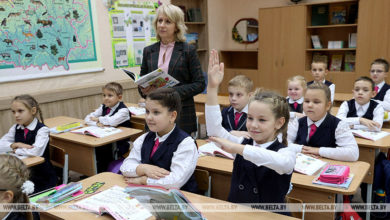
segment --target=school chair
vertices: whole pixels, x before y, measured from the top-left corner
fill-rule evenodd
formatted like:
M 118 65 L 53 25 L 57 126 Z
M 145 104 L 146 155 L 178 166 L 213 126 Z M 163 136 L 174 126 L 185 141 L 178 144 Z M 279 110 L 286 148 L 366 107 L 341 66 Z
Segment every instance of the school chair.
M 52 145 L 50 145 L 50 160 L 52 164 L 56 167 L 62 168 L 62 182 L 63 184 L 67 184 L 68 180 L 68 174 L 69 170 L 68 161 L 68 154 L 66 154 L 65 150 L 59 147 Z
M 287 206 L 288 207 L 290 211 L 292 207 L 297 207 L 295 204 L 301 204 L 301 212 L 291 212 L 291 216 L 297 218 L 304 220 L 305 210 L 305 205 L 302 200 L 295 198 L 287 196 L 285 198 Z M 291 206 L 290 204 L 294 204 L 294 205 L 295 206 Z M 290 208 L 289 206 L 290 205 Z
M 195 173 L 194 171 L 196 181 L 198 186 L 198 191 L 206 196 L 210 197 L 211 193 L 211 177 L 208 171 L 206 170 L 199 169 L 195 169 Z
M 139 123 L 140 122 L 135 122 L 130 120 L 130 128 L 138 129 L 144 131 L 145 133 L 145 124 Z M 138 135 L 130 138 L 131 141 L 133 141 L 137 138 L 143 134 L 144 133 L 142 133 Z

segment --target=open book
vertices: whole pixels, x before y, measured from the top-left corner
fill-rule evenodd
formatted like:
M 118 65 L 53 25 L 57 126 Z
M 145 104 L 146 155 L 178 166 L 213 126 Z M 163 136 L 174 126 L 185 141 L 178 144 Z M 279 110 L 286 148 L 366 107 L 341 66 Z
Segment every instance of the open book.
M 380 139 L 390 134 L 390 133 L 383 131 L 374 131 L 356 130 L 352 130 L 352 132 L 354 135 L 355 136 L 371 140 L 375 141 Z
M 122 130 L 118 128 L 110 127 L 101 127 L 93 126 L 89 126 L 87 127 L 86 127 L 75 130 L 69 131 L 72 133 L 82 134 L 94 136 L 99 138 L 108 136 L 122 132 Z
M 160 69 L 157 69 L 145 75 L 140 77 L 139 75 L 124 69 L 122 69 L 135 83 L 143 88 L 153 85 L 157 88 L 163 87 L 164 88 L 168 87 L 172 87 L 179 83 L 180 82 L 167 73 Z
M 202 215 L 181 192 L 177 189 L 166 189 L 162 187 L 156 186 L 129 185 L 129 187 L 126 187 L 126 192 L 132 197 L 134 197 L 148 208 L 153 214 L 158 219 L 169 219 L 192 220 L 199 220 L 204 219 Z
M 122 220 L 123 219 L 146 219 L 152 217 L 152 214 L 135 198 L 126 193 L 124 187 L 115 186 L 94 195 L 81 200 L 75 203 L 74 207 L 82 209 L 101 215 L 105 213 L 110 214 L 113 218 Z
M 301 153 L 297 153 L 296 158 L 296 165 L 295 163 L 294 171 L 304 174 L 308 175 L 312 175 L 314 174 L 324 166 L 326 165 L 326 162 L 323 161 L 307 155 Z
M 234 160 L 234 156 L 231 154 L 223 150 L 217 146 L 216 145 L 215 143 L 211 142 L 208 143 L 203 145 L 198 148 L 198 151 L 200 154 L 212 156 L 217 156 L 226 158 Z
M 132 106 L 127 108 L 129 109 L 129 110 L 132 115 L 144 115 L 146 113 L 146 109 L 143 107 L 136 107 Z

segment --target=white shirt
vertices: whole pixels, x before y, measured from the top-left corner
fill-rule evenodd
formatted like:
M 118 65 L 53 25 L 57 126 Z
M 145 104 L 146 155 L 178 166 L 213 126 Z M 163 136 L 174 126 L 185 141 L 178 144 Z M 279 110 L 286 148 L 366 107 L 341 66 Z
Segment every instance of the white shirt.
M 367 103 L 361 106 L 355 100 L 355 103 L 356 113 L 358 117 L 347 117 L 347 115 L 349 111 L 348 102 L 344 101 L 340 107 L 338 113 L 337 112 L 337 117 L 348 123 L 350 125 L 354 125 L 354 129 L 356 129 L 369 130 L 367 126 L 360 124 L 360 119 L 367 111 L 369 107 L 370 102 Z M 380 123 L 380 127 L 376 130 L 380 131 L 383 123 L 384 114 L 384 110 L 381 103 L 379 103 L 376 107 L 373 112 L 373 121 Z
M 337 146 L 336 148 L 330 147 L 319 147 L 319 156 L 336 160 L 345 161 L 356 161 L 359 157 L 359 153 L 358 146 L 354 137 L 347 123 L 341 120 L 338 124 L 335 133 L 335 137 L 336 141 L 335 142 Z M 296 144 L 294 143 L 296 139 L 299 126 L 298 119 L 294 119 L 289 122 L 288 129 L 288 137 L 289 147 L 293 148 L 297 153 L 302 151 L 303 145 Z M 314 122 L 307 116 L 308 133 L 309 135 L 310 126 Z M 318 128 L 324 120 L 326 116 L 326 114 L 323 118 L 314 123 Z
M 42 156 L 44 152 L 49 141 L 49 128 L 45 126 L 37 130 L 37 134 L 35 138 L 35 142 L 32 144 L 33 148 L 29 149 L 24 148 L 20 148 L 16 149 L 15 154 L 25 156 Z M 24 125 L 14 124 L 9 130 L 0 140 L 0 152 L 7 152 L 12 151 L 11 144 L 15 143 L 15 126 L 19 129 L 24 129 Z M 34 118 L 32 122 L 26 127 L 31 131 L 31 130 L 35 130 L 36 126 L 37 126 L 38 120 L 37 118 Z
M 390 111 L 390 89 L 388 90 L 387 90 L 385 95 L 383 101 L 379 100 L 375 100 L 379 103 L 381 103 L 385 111 Z M 385 83 L 385 81 L 383 81 L 375 86 L 379 87 L 378 88 L 378 94 L 384 85 Z
M 100 123 L 107 126 L 117 127 L 120 124 L 126 121 L 130 120 L 130 114 L 128 108 L 125 108 L 119 109 L 117 113 L 113 115 L 114 112 L 119 105 L 120 103 L 119 101 L 116 105 L 111 108 L 110 113 L 105 116 L 101 116 L 103 115 L 102 108 L 103 105 L 101 105 L 93 112 L 86 116 L 84 120 L 86 124 L 92 126 L 96 126 L 97 122 L 91 120 L 90 117 L 94 117 L 98 118 Z
M 234 108 L 233 107 L 234 112 L 234 116 L 236 112 L 241 113 L 246 113 L 247 115 L 248 111 L 248 104 L 241 110 L 241 112 L 238 111 Z
M 171 161 L 170 174 L 162 178 L 158 179 L 147 178 L 147 185 L 157 185 L 169 188 L 170 187 L 181 188 L 189 179 L 192 175 L 196 167 L 198 157 L 198 153 L 196 145 L 193 139 L 189 136 L 182 141 L 179 145 L 177 149 L 174 153 Z M 141 164 L 141 153 L 142 145 L 146 136 L 149 133 L 145 133 L 134 141 L 134 146 L 129 155 L 124 161 L 120 169 L 123 175 L 129 177 L 138 177 L 136 172 L 136 168 Z M 160 144 L 166 140 L 169 136 L 173 130 L 173 129 L 168 133 L 160 138 L 156 133 L 156 136 L 159 140 Z
M 262 144 L 257 144 L 254 140 L 254 145 L 245 145 L 243 152 L 243 158 L 259 166 L 264 166 L 271 169 L 276 171 L 279 174 L 292 174 L 295 164 L 295 152 L 291 151 L 287 148 L 283 148 L 276 152 L 266 149 L 276 140 Z M 230 141 L 237 143 L 241 143 L 244 139 L 243 137 L 239 137 L 232 135 L 221 126 L 222 118 L 219 104 L 214 106 L 205 105 L 206 128 L 208 136 L 214 136 L 224 138 Z
M 291 104 L 295 103 L 296 102 L 299 104 L 303 104 L 304 100 L 304 97 L 299 98 L 301 99 L 295 100 L 292 99 L 288 96 L 285 98 L 288 99 L 288 103 Z M 297 112 L 290 111 L 290 121 L 293 117 L 294 119 L 296 115 L 294 114 Z M 304 114 L 304 112 L 301 113 Z

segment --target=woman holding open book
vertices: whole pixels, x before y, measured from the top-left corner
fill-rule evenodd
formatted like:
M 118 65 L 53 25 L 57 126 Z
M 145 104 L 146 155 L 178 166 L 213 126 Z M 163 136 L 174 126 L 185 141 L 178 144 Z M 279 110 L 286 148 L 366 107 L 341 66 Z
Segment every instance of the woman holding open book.
M 166 72 L 180 82 L 173 87 L 180 95 L 182 102 L 182 108 L 178 123 L 180 128 L 190 134 L 197 130 L 196 119 L 195 106 L 193 97 L 203 91 L 205 87 L 205 81 L 195 47 L 190 45 L 185 42 L 185 34 L 187 29 L 184 23 L 184 13 L 179 7 L 169 4 L 163 4 L 157 9 L 155 22 L 153 22 L 159 42 L 144 48 L 140 75 L 143 76 L 159 68 Z M 143 98 L 157 87 L 152 86 L 144 88 L 139 87 L 140 94 Z

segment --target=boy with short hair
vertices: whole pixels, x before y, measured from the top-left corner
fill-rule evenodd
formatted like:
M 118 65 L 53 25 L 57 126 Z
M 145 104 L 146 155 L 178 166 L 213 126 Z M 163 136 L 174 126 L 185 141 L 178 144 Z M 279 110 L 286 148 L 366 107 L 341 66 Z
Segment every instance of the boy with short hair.
M 385 78 L 387 77 L 389 70 L 389 65 L 388 61 L 384 59 L 379 58 L 374 60 L 371 64 L 370 73 L 371 77 L 375 84 L 375 86 L 374 90 L 375 90 L 377 94 L 374 98 L 376 100 L 381 103 L 385 111 L 390 111 L 390 85 L 389 85 L 385 82 Z
M 374 87 L 374 81 L 368 77 L 363 76 L 355 80 L 353 92 L 354 99 L 348 101 L 344 101 L 340 107 L 337 116 L 341 119 L 347 122 L 352 128 L 357 129 L 379 131 L 382 127 L 384 112 L 384 110 L 381 104 L 372 99 L 376 94 Z
M 246 127 L 246 123 L 248 108 L 249 99 L 252 93 L 253 87 L 253 81 L 246 76 L 242 75 L 237 75 L 229 81 L 228 86 L 229 98 L 230 106 L 222 110 L 222 126 L 228 131 L 232 134 L 236 136 L 243 136 L 249 138 L 249 135 Z
M 331 92 L 331 102 L 333 103 L 335 91 L 335 84 L 332 83 L 332 82 L 325 80 L 326 75 L 328 74 L 327 63 L 326 63 L 323 61 L 318 60 L 314 60 L 311 65 L 311 73 L 314 79 L 314 80 L 307 83 L 307 85 L 309 85 L 315 82 L 319 82 L 323 83 L 328 86 Z
M 87 115 L 84 120 L 87 125 L 97 126 L 101 127 L 106 126 L 116 127 L 119 126 L 126 127 L 130 127 L 130 113 L 126 105 L 122 101 L 123 87 L 118 83 L 114 82 L 110 82 L 102 88 L 103 96 L 103 103 L 93 112 Z M 96 154 L 97 166 L 98 172 L 106 171 L 109 163 L 114 160 L 112 153 L 112 145 L 109 145 L 96 148 Z M 119 158 L 126 153 L 129 149 L 129 145 L 128 140 L 122 140 L 116 142 L 117 146 L 116 153 Z

